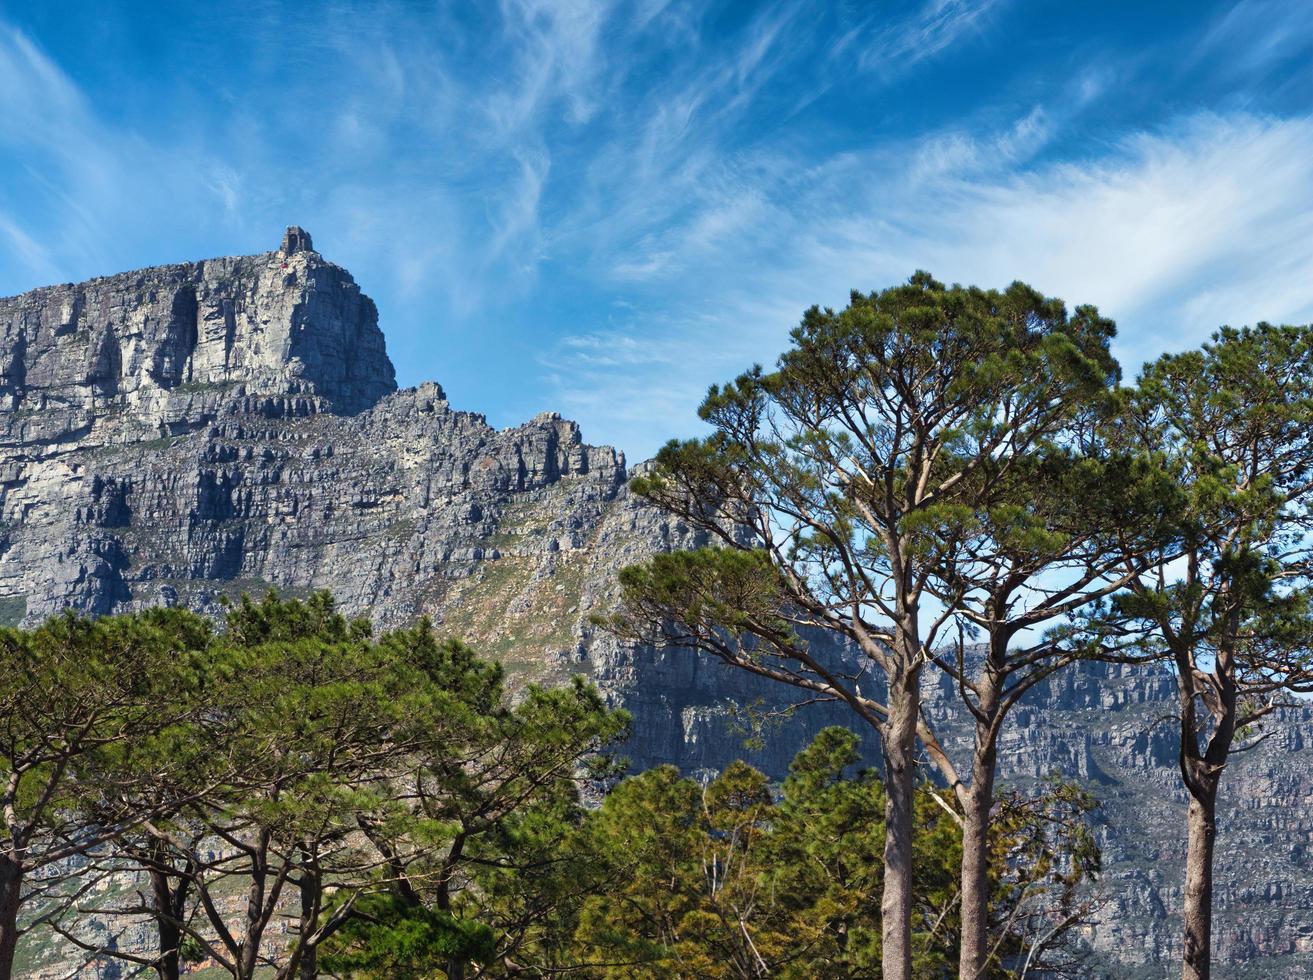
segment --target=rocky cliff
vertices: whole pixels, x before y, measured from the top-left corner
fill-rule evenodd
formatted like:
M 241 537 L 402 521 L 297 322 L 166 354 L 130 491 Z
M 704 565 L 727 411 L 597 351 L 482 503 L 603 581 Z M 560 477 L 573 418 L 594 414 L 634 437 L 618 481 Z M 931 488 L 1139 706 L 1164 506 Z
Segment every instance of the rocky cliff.
M 1188 801 L 1177 770 L 1175 680 L 1166 670 L 1089 663 L 1078 665 L 1033 690 L 1014 712 L 998 749 L 1003 781 L 1025 787 L 1055 772 L 1082 784 L 1102 803 L 1094 819 L 1104 868 L 1098 891 L 1103 903 L 1085 937 L 1098 953 L 1088 975 L 1118 980 L 1179 977 L 1184 825 Z M 1256 747 L 1232 757 L 1220 793 L 1213 941 L 1217 976 L 1231 978 L 1313 977 L 1313 706 L 1288 709 L 1248 741 Z M 968 725 L 956 710 L 952 685 L 941 675 L 927 692 L 927 715 L 961 760 L 969 747 Z
M 503 660 L 518 678 L 552 679 L 584 673 L 635 715 L 635 733 L 626 749 L 636 767 L 672 761 L 687 769 L 717 768 L 742 755 L 778 775 L 798 746 L 823 725 L 846 720 L 834 707 L 810 706 L 764 730 L 764 745 L 745 746 L 744 706 L 784 707 L 788 694 L 685 652 L 626 648 L 588 626 L 588 615 L 611 607 L 616 570 L 655 551 L 697 544 L 687 528 L 630 497 L 623 454 L 584 443 L 577 425 L 551 413 L 499 431 L 479 415 L 452 409 L 437 383 L 398 392 L 374 306 L 345 270 L 321 258 L 302 229 L 290 229 L 276 252 L 154 268 L 0 299 L 0 621 L 31 624 L 65 607 L 99 615 L 166 603 L 213 612 L 222 596 L 275 587 L 293 594 L 330 589 L 347 610 L 391 627 L 424 615 Z M 1169 727 L 1158 723 L 1173 703 L 1171 676 L 1088 666 L 1035 691 L 1006 736 L 1006 776 L 1022 783 L 1056 770 L 1085 782 L 1107 803 L 1101 816 L 1108 902 L 1088 937 L 1112 976 L 1161 976 L 1174 954 L 1175 926 L 1166 911 L 1179 905 L 1181 797 Z M 1257 975 L 1313 976 L 1313 814 L 1313 715 L 1293 711 L 1279 734 L 1236 762 L 1226 781 L 1217 939 L 1222 959 Z M 936 723 L 964 744 L 949 688 L 927 691 Z

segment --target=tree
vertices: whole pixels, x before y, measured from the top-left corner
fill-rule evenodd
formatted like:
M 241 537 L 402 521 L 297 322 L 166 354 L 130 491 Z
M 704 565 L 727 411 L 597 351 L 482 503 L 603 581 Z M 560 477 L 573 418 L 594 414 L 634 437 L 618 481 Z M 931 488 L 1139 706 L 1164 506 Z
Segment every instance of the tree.
M 1141 457 L 1111 449 L 1099 432 L 1114 401 L 1110 390 L 1094 385 L 1083 399 L 1070 391 L 1065 396 L 1072 412 L 1069 424 L 1035 447 L 1028 459 L 1008 459 L 1002 467 L 989 460 L 967 479 L 958 503 L 935 514 L 934 532 L 926 544 L 932 574 L 927 589 L 953 614 L 960 628 L 957 645 L 929 652 L 932 659 L 948 676 L 975 729 L 969 770 L 958 777 L 949 759 L 939 759 L 963 814 L 961 978 L 971 980 L 986 973 L 989 963 L 990 828 L 995 812 L 999 740 L 1010 712 L 1029 690 L 1080 658 L 1107 653 L 1073 638 L 1067 619 L 1122 588 L 1164 551 L 1154 546 L 1166 537 L 1165 520 L 1175 496 L 1171 482 Z M 1064 397 L 1055 378 L 1053 397 Z
M 455 640 L 440 640 L 427 622 L 374 639 L 364 620 L 347 621 L 323 592 L 300 602 L 271 593 L 258 603 L 245 597 L 228 611 L 221 634 L 189 614 L 161 612 L 89 622 L 66 617 L 30 633 L 6 633 L 8 663 L 35 676 L 24 693 L 33 705 L 74 705 L 46 723 L 37 709 L 6 719 L 13 742 L 13 810 L 38 797 L 26 848 L 28 866 L 45 867 L 67 856 L 84 860 L 77 882 L 48 883 L 41 920 L 93 957 L 116 958 L 176 979 L 185 959 L 208 959 L 239 980 L 271 970 L 277 978 L 319 976 L 319 948 L 329 942 L 334 963 L 356 971 L 403 969 L 404 960 L 446 953 L 440 968 L 450 976 L 517 958 L 546 962 L 565 954 L 579 894 L 592 885 L 585 854 L 562 860 L 562 847 L 584 818 L 579 786 L 613 776 L 615 765 L 597 753 L 627 730 L 627 715 L 607 709 L 594 689 L 578 681 L 556 690 L 532 686 L 511 706 L 499 667 Z M 148 919 L 155 929 L 157 949 L 122 948 L 83 936 L 76 914 Z M 298 908 L 287 948 L 277 949 L 270 926 Z M 32 758 L 64 765 L 58 772 L 33 768 Z M 354 945 L 368 933 L 377 946 Z M 145 887 L 122 896 L 134 879 Z M 81 741 L 67 748 L 73 727 Z
M 161 980 L 179 980 L 188 938 L 181 925 L 191 909 L 191 879 L 197 869 L 189 857 L 175 873 L 172 853 L 160 828 L 191 835 L 186 855 L 197 852 L 205 832 L 181 814 L 190 802 L 205 800 L 222 782 L 222 752 L 215 752 L 215 742 L 197 732 L 199 695 L 209 687 L 203 680 L 207 657 L 200 655 L 190 688 L 177 688 L 173 694 L 177 704 L 189 704 L 173 726 L 157 735 L 131 739 L 84 780 L 89 792 L 78 801 L 79 820 L 87 827 L 112 826 L 114 812 L 137 812 L 153 816 L 81 852 L 84 863 L 73 880 L 77 883 L 42 920 L 58 935 L 93 958 L 111 958 L 154 969 Z M 88 916 L 109 916 L 119 921 L 142 915 L 154 924 L 155 949 L 122 949 L 115 940 L 107 944 L 98 936 L 85 936 L 84 925 Z M 99 888 L 143 876 L 147 879 L 146 890 L 134 889 L 136 901 L 103 903 Z M 169 778 L 156 778 L 167 770 Z
M 303 601 L 281 599 L 271 592 L 259 604 L 245 597 L 227 613 L 224 633 L 213 649 L 215 683 L 209 710 L 219 721 L 202 732 L 221 748 L 226 772 L 222 787 L 186 811 L 199 833 L 161 835 L 178 864 L 191 868 L 186 878 L 202 910 L 206 931 L 186 924 L 186 932 L 234 977 L 245 980 L 265 966 L 275 966 L 279 977 L 317 977 L 317 946 L 351 914 L 351 900 L 342 901 L 326 916 L 325 890 L 330 881 L 350 895 L 378 862 L 347 841 L 358 829 L 358 815 L 385 806 L 392 796 L 391 777 L 407 756 L 406 735 L 417 712 L 433 718 L 432 701 L 450 706 L 455 699 L 430 685 L 405 657 L 405 642 L 373 643 L 367 620 L 346 621 L 325 592 Z M 288 888 L 298 895 L 299 918 L 286 958 L 275 964 L 262 948 L 270 923 L 279 914 Z M 240 928 L 229 924 L 220 897 L 236 878 L 247 889 Z M 203 860 L 195 844 L 198 837 L 221 842 L 217 856 Z
M 1127 421 L 1127 430 L 1181 486 L 1182 496 L 1173 514 L 1175 539 L 1160 550 L 1150 574 L 1134 576 L 1112 612 L 1131 621 L 1118 624 L 1118 634 L 1165 653 L 1174 665 L 1179 694 L 1180 770 L 1189 798 L 1183 920 L 1183 967 L 1186 980 L 1205 980 L 1210 976 L 1212 880 L 1217 824 L 1217 793 L 1223 773 L 1245 732 L 1289 701 L 1289 692 L 1313 690 L 1313 621 L 1310 617 L 1310 499 L 1313 483 L 1313 328 L 1261 325 L 1243 329 L 1224 328 L 1201 350 L 1164 356 L 1143 369 Z
M 163 812 L 131 806 L 101 808 L 94 824 L 86 820 L 85 801 L 103 791 L 98 776 L 117 769 L 114 758 L 134 741 L 163 734 L 185 717 L 190 701 L 185 695 L 196 656 L 209 640 L 209 626 L 195 615 L 173 610 L 158 610 L 126 617 L 93 621 L 65 614 L 32 631 L 0 630 L 0 781 L 0 979 L 11 977 L 23 907 L 62 900 L 60 864 L 96 848 Z M 175 774 L 176 761 L 156 755 L 151 770 L 121 777 L 140 782 L 168 780 Z M 47 871 L 44 880 L 32 888 L 32 876 Z
M 622 575 L 625 607 L 609 624 L 624 635 L 702 649 L 738 668 L 798 687 L 811 699 L 841 700 L 880 734 L 886 798 L 882 929 L 884 977 L 908 980 L 911 968 L 913 774 L 918 733 L 938 764 L 946 759 L 920 714 L 920 680 L 956 611 L 932 601 L 932 544 L 941 563 L 947 542 L 937 530 L 960 509 L 982 469 L 1002 478 L 1070 422 L 1074 412 L 1116 372 L 1107 349 L 1113 326 L 1087 306 L 1069 316 L 1062 304 L 1018 283 L 1001 292 L 944 285 L 919 272 L 907 284 L 867 295 L 855 294 L 844 311 L 809 309 L 772 374 L 756 368 L 725 387 L 712 387 L 699 412 L 714 432 L 705 439 L 668 444 L 658 455 L 656 471 L 633 482 L 635 491 L 711 535 L 719 547 L 657 558 Z M 804 637 L 814 629 L 832 631 L 857 651 L 858 663 L 831 658 Z M 869 668 L 883 681 L 883 702 L 858 685 Z
M 165 979 L 177 977 L 184 946 L 241 979 L 272 966 L 280 977 L 319 975 L 315 963 L 317 944 L 351 912 L 349 899 L 325 914 L 325 891 L 329 880 L 349 893 L 377 862 L 349 843 L 358 815 L 388 799 L 390 775 L 405 753 L 396 736 L 431 692 L 392 647 L 372 643 L 368 622 L 346 620 L 322 592 L 303 602 L 270 594 L 258 603 L 245 597 L 228 611 L 222 632 L 197 653 L 197 684 L 179 700 L 190 706 L 166 739 L 128 740 L 112 767 L 96 773 L 96 803 L 84 817 L 96 824 L 104 807 L 153 810 L 160 815 L 117 833 L 100 852 L 89 854 L 95 875 L 145 874 L 151 891 L 134 904 L 76 910 L 151 919 L 159 939 L 155 954 L 115 948 L 104 955 L 152 967 Z M 294 896 L 299 898 L 299 918 L 285 959 L 267 950 L 269 926 Z M 145 779 L 162 756 L 176 761 L 170 779 Z M 226 899 L 236 887 L 244 894 L 239 923 L 232 922 Z M 55 924 L 65 937 L 83 946 L 74 931 Z
M 597 963 L 600 976 L 757 977 L 779 974 L 806 945 L 805 938 L 788 934 L 789 915 L 763 879 L 761 849 L 769 832 L 770 792 L 765 776 L 743 763 L 733 763 L 706 788 L 679 776 L 674 767 L 664 766 L 622 783 L 605 802 L 593 836 L 598 857 L 628 869 L 616 889 L 589 898 L 582 912 L 579 939 L 583 961 Z
M 881 931 L 876 897 L 881 893 L 884 794 L 875 773 L 856 769 L 858 737 L 846 729 L 828 728 L 796 756 L 776 800 L 762 773 L 736 762 L 706 785 L 680 776 L 672 767 L 661 767 L 623 781 L 607 798 L 584 833 L 596 860 L 621 870 L 611 885 L 586 900 L 576 934 L 575 968 L 597 977 L 870 978 L 881 976 Z M 1088 807 L 1064 788 L 1042 803 L 1029 799 L 1014 807 L 1009 799 L 991 841 L 991 868 L 998 884 L 989 937 L 1005 959 L 1022 959 L 1033 951 L 1032 964 L 1047 969 L 1060 965 L 1052 953 L 1083 908 L 1075 893 L 1098 869 L 1081 819 Z M 961 843 L 956 824 L 930 789 L 917 790 L 914 865 L 913 965 L 917 977 L 945 977 L 955 973 L 960 925 L 957 872 Z M 1012 975 L 995 965 L 991 978 Z M 1068 802 L 1054 807 L 1052 801 L 1064 793 Z
M 390 892 L 375 892 L 362 897 L 326 948 L 322 959 L 324 968 L 335 976 L 388 978 L 437 976 L 441 964 L 456 963 L 482 965 L 494 960 L 495 934 L 490 926 L 419 903 L 408 901 Z
M 569 844 L 584 815 L 580 788 L 612 777 L 616 765 L 600 752 L 628 731 L 628 715 L 607 708 L 596 690 L 578 679 L 554 690 L 530 684 L 516 704 L 509 705 L 499 665 L 478 659 L 463 643 L 435 640 L 426 625 L 418 631 L 401 631 L 382 642 L 409 647 L 411 663 L 422 664 L 434 689 L 458 693 L 465 708 L 454 724 L 451 706 L 436 700 L 410 709 L 404 731 L 408 766 L 394 775 L 389 806 L 360 812 L 357 822 L 375 851 L 379 872 L 366 889 L 359 912 L 340 933 L 328 939 L 325 962 L 359 977 L 389 976 L 402 955 L 453 978 L 496 968 L 550 967 L 566 953 L 576 907 L 596 881 L 596 862 Z

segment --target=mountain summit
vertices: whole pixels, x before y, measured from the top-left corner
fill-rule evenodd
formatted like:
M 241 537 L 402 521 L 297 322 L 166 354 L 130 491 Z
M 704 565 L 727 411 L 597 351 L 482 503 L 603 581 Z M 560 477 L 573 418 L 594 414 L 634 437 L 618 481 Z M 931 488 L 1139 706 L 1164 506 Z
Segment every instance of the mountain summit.
M 13 445 L 159 438 L 191 429 L 237 388 L 246 396 L 300 397 L 315 410 L 353 416 L 396 390 L 395 373 L 387 354 L 374 303 L 362 293 L 349 273 L 312 250 L 309 234 L 289 226 L 280 249 L 260 255 L 168 265 L 37 290 L 0 302 L 0 406 L 8 410 L 0 439 Z
M 852 720 L 844 707 L 817 703 L 788 715 L 792 691 L 690 653 L 622 645 L 591 627 L 589 615 L 613 608 L 616 571 L 657 551 L 702 544 L 683 524 L 631 496 L 625 457 L 613 448 L 586 445 L 577 425 L 551 412 L 499 431 L 481 415 L 453 410 L 437 383 L 398 391 L 374 307 L 347 272 L 315 252 L 309 233 L 293 225 L 275 252 L 147 269 L 0 299 L 0 622 L 30 624 L 68 608 L 98 615 L 169 604 L 215 613 L 223 598 L 275 588 L 292 595 L 328 588 L 348 613 L 367 615 L 383 628 L 427 617 L 505 664 L 515 684 L 582 674 L 635 717 L 632 737 L 622 750 L 637 769 L 668 761 L 688 770 L 719 768 L 741 757 L 780 777 L 797 749 L 824 725 Z M 1166 672 L 1085 664 L 1031 690 L 1003 741 L 1004 779 L 1021 787 L 1054 771 L 1099 788 L 1107 904 L 1089 938 L 1109 967 L 1089 976 L 1161 976 L 1180 931 L 1164 917 L 1179 887 L 1181 794 L 1170 730 L 1156 723 L 1175 706 L 1173 680 Z M 1313 792 L 1313 709 L 1286 711 L 1280 734 L 1239 759 L 1226 784 L 1229 828 L 1219 866 L 1218 961 L 1240 964 L 1264 956 L 1286 975 L 1303 975 L 1313 951 L 1313 883 L 1305 854 L 1313 826 L 1304 803 Z M 926 709 L 953 752 L 970 744 L 953 691 L 928 678 Z M 771 718 L 760 746 L 745 745 L 746 705 Z

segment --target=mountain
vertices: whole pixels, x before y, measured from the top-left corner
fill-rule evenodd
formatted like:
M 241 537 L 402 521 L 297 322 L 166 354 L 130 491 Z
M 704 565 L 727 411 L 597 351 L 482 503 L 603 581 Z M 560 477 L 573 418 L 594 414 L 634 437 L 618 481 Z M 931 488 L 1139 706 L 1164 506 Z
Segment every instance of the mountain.
M 584 674 L 635 715 L 635 732 L 624 750 L 637 769 L 669 761 L 686 770 L 715 769 L 740 756 L 779 776 L 798 747 L 821 727 L 848 719 L 838 706 L 810 705 L 766 727 L 763 744 L 746 744 L 743 707 L 785 708 L 791 693 L 687 652 L 628 647 L 592 629 L 588 616 L 612 608 L 616 570 L 660 550 L 699 544 L 688 528 L 630 496 L 624 454 L 584 443 L 578 425 L 550 413 L 499 431 L 479 415 L 452 409 L 437 383 L 398 391 L 374 305 L 345 270 L 321 257 L 303 229 L 291 228 L 277 251 L 152 268 L 0 299 L 0 621 L 31 624 L 68 607 L 98 616 L 165 603 L 215 613 L 223 597 L 275 588 L 294 595 L 328 588 L 346 609 L 387 628 L 425 616 L 504 662 L 518 683 Z M 1103 963 L 1092 975 L 1161 977 L 1176 955 L 1176 927 L 1167 911 L 1179 906 L 1183 803 L 1172 744 L 1173 684 L 1166 672 L 1088 665 L 1033 691 L 1006 734 L 1004 777 L 1023 783 L 1056 771 L 1087 784 L 1105 803 L 1100 818 L 1107 902 L 1087 937 Z M 1313 976 L 1313 712 L 1289 710 L 1274 736 L 1237 760 L 1225 780 L 1215 943 L 1229 976 Z M 969 745 L 949 685 L 930 679 L 927 710 L 954 745 Z

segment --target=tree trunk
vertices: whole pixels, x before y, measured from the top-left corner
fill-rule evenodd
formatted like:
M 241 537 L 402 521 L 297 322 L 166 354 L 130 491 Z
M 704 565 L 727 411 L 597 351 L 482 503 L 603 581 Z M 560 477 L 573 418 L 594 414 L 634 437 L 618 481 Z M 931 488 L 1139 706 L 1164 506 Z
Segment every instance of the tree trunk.
M 887 721 L 882 741 L 885 770 L 886 805 L 885 810 L 884 878 L 881 908 L 882 920 L 882 973 L 884 980 L 911 980 L 912 955 L 911 938 L 913 813 L 916 733 L 920 702 L 920 670 L 913 656 L 904 655 L 901 674 L 891 678 Z
M 1229 642 L 1219 644 L 1213 671 L 1216 695 L 1211 704 L 1205 702 L 1214 728 L 1201 752 L 1199 741 L 1206 729 L 1197 712 L 1198 697 L 1193 679 L 1193 660 L 1177 654 L 1178 668 L 1191 668 L 1190 672 L 1181 673 L 1178 682 L 1181 701 L 1181 747 L 1179 763 L 1183 781 L 1191 797 L 1187 819 L 1187 855 L 1183 907 L 1183 980 L 1208 980 L 1211 974 L 1211 924 L 1217 793 L 1236 731 L 1238 695 L 1233 641 L 1239 630 L 1238 613 L 1232 613 L 1226 634 Z
M 300 949 L 299 972 L 301 980 L 314 980 L 318 977 L 317 958 L 317 945 L 314 940 L 314 935 L 317 930 L 322 898 L 322 883 L 319 865 L 308 849 L 303 849 L 301 857 L 300 898 L 301 911 L 300 920 Z
M 180 947 L 182 936 L 181 930 L 174 920 L 176 904 L 168 876 L 164 871 L 156 869 L 149 872 L 157 915 L 155 916 L 158 941 L 158 956 L 156 970 L 160 980 L 180 980 Z
M 996 742 L 992 732 L 978 724 L 971 787 L 963 796 L 964 813 L 963 848 L 961 867 L 961 936 L 959 962 L 959 980 L 977 980 L 984 976 L 989 948 L 989 910 L 990 896 L 989 859 L 989 834 L 991 827 L 993 794 L 996 771 Z
M 267 829 L 261 829 L 252 852 L 252 862 L 246 900 L 245 918 L 246 922 L 245 933 L 241 940 L 238 955 L 234 957 L 239 975 L 237 980 L 253 980 L 259 961 L 264 928 L 267 922 L 265 905 L 269 871 L 268 867 L 269 849 L 272 833 Z
M 1217 780 L 1210 780 L 1211 784 L 1192 793 L 1188 814 L 1188 834 L 1183 916 L 1183 980 L 1210 980 L 1213 860 L 1216 831 L 1216 802 Z
M 463 829 L 455 837 L 449 849 L 438 884 L 435 903 L 441 911 L 451 911 L 451 883 L 456 871 L 457 866 L 462 856 L 467 837 L 466 833 Z M 448 980 L 464 980 L 467 962 L 462 958 L 452 958 L 445 964 L 445 970 Z
M 0 857 L 0 980 L 11 980 L 18 939 L 18 915 L 21 903 L 21 895 L 24 873 L 23 865 L 7 854 Z

